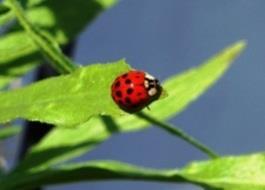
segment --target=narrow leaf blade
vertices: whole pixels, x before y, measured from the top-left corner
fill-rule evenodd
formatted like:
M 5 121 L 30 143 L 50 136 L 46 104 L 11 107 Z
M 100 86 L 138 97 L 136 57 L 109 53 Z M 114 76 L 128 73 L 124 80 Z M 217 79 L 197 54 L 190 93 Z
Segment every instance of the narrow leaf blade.
M 240 41 L 231 45 L 209 59 L 201 65 L 182 73 L 178 75 L 173 76 L 168 79 L 163 83 L 163 87 L 168 94 L 166 98 L 160 100 L 154 103 L 150 106 L 151 111 L 145 109 L 145 113 L 157 119 L 164 120 L 180 113 L 188 107 L 192 102 L 196 100 L 214 84 L 217 82 L 230 67 L 232 62 L 239 56 L 241 52 L 245 49 L 246 45 L 245 41 Z M 145 121 L 140 119 L 136 116 L 132 116 L 119 119 L 121 120 L 116 120 L 118 126 L 120 126 L 119 130 L 125 131 L 138 130 L 138 128 L 142 129 L 144 126 L 148 126 L 149 123 Z
M 70 59 L 65 55 L 64 54 L 59 47 L 58 43 L 54 40 L 52 36 L 47 33 L 46 33 L 33 25 L 31 23 L 26 16 L 24 11 L 20 3 L 19 3 L 15 0 L 8 0 L 8 1 L 20 24 L 24 29 L 27 33 L 28 35 L 36 45 L 45 57 L 49 59 L 51 61 L 49 62 L 58 72 L 63 73 L 70 73 L 75 70 L 76 67 Z
M 181 171 L 181 174 L 191 181 L 206 184 L 212 187 L 218 188 L 222 188 L 225 190 L 260 190 L 265 189 L 265 153 L 258 153 L 256 154 L 240 156 L 231 156 L 225 157 L 211 161 L 197 162 L 192 163 Z
M 64 0 L 63 5 L 60 0 L 47 0 L 43 1 L 35 0 L 30 0 L 28 5 L 33 7 L 27 10 L 27 15 L 30 21 L 35 25 L 50 32 L 54 38 L 56 38 L 59 42 L 64 44 L 75 38 L 82 30 L 98 16 L 104 11 L 109 9 L 115 5 L 119 1 L 115 0 L 75 0 L 74 2 L 71 0 Z M 38 2 L 38 6 L 34 5 Z
M 181 176 L 176 173 L 178 171 L 157 170 L 139 167 L 124 163 L 112 161 L 93 161 L 88 163 L 72 164 L 64 165 L 57 168 L 35 170 L 13 173 L 9 175 L 1 181 L 1 178 L 0 181 L 1 189 L 5 190 L 18 189 L 24 189 L 36 187 L 44 185 L 53 184 L 68 183 L 82 181 L 109 180 L 141 180 L 162 181 L 181 182 L 184 180 Z M 16 178 L 16 183 L 13 182 Z
M 0 89 L 6 85 L 11 81 L 12 81 L 28 72 L 30 70 L 34 68 L 40 60 L 41 55 L 36 52 L 37 48 L 28 36 L 23 32 L 14 32 L 7 35 L 0 37 Z
M 16 189 L 34 187 L 44 185 L 84 181 L 107 180 L 136 180 L 181 183 L 191 183 L 210 190 L 265 190 L 265 153 L 258 153 L 256 154 L 241 156 L 228 156 L 209 161 L 203 161 L 195 162 L 182 169 L 159 170 L 155 169 L 145 168 L 124 163 L 112 161 L 91 161 L 87 163 L 73 164 L 69 164 L 54 168 L 23 171 L 9 175 L 4 181 L 0 182 L 1 188 L 6 189 Z M 15 184 L 13 179 L 17 179 Z
M 4 14 L 8 13 L 10 10 L 10 8 L 4 4 L 2 3 L 0 3 L 0 16 L 2 16 Z
M 14 15 L 8 6 L 4 3 L 0 3 L 0 26 L 1 26 L 7 23 L 13 19 L 14 17 Z

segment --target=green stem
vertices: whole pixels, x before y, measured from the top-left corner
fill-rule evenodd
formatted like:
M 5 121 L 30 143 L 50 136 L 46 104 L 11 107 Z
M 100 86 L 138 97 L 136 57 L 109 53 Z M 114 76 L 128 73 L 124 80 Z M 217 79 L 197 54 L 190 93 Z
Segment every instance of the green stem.
M 45 56 L 50 60 L 50 62 L 55 69 L 61 73 L 65 74 L 74 71 L 76 67 L 68 57 L 63 54 L 57 43 L 53 40 L 52 40 L 50 36 L 32 25 L 27 19 L 21 6 L 16 0 L 7 0 L 21 25 L 27 32 L 34 42 L 40 49 Z
M 164 122 L 158 120 L 142 112 L 140 112 L 136 114 L 138 116 L 143 119 L 144 119 L 153 124 L 168 132 L 169 133 L 182 139 L 209 156 L 209 157 L 213 158 L 217 158 L 219 157 L 218 154 L 217 154 L 209 148 L 198 141 L 180 129 L 175 127 L 174 126 Z

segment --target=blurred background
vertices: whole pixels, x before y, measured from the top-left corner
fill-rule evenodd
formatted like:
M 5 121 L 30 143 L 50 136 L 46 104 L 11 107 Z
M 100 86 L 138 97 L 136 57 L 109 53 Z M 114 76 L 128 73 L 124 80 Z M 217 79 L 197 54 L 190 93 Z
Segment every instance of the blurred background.
M 230 155 L 245 154 L 263 150 L 265 146 L 264 136 L 265 130 L 263 125 L 264 121 L 265 107 L 264 101 L 265 93 L 265 50 L 264 36 L 265 32 L 265 0 L 224 0 L 220 1 L 206 0 L 121 0 L 119 4 L 110 10 L 104 13 L 89 27 L 81 35 L 76 46 L 75 55 L 75 61 L 84 64 L 112 61 L 124 58 L 135 68 L 147 71 L 162 81 L 172 75 L 182 72 L 191 67 L 196 66 L 226 46 L 240 39 L 245 39 L 249 42 L 247 49 L 220 81 L 185 111 L 170 121 L 223 155 Z M 204 155 L 192 147 L 157 128 L 150 128 L 143 131 L 128 134 L 116 135 L 88 154 L 76 159 L 75 161 L 98 159 L 114 159 L 142 166 L 158 168 L 181 167 L 193 160 L 207 159 Z M 46 190 L 78 190 L 82 189 L 97 190 L 132 190 L 136 189 L 169 190 L 198 190 L 202 189 L 191 185 L 180 185 L 164 183 L 111 181 L 106 182 L 81 183 L 47 187 Z M 6 142 L 6 153 L 10 163 L 14 162 L 14 153 L 20 140 L 12 138 Z

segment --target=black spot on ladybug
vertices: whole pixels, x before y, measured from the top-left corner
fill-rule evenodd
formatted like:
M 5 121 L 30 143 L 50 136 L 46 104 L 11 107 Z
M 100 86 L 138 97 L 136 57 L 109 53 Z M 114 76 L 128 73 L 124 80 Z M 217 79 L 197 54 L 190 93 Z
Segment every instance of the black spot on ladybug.
M 120 91 L 116 91 L 116 96 L 121 98 L 122 96 L 122 92 Z
M 133 89 L 132 88 L 128 88 L 127 91 L 128 96 L 129 95 L 133 93 Z
M 126 74 L 124 74 L 120 77 L 125 78 L 128 76 L 127 72 Z
M 133 104 L 131 107 L 135 109 L 139 107 L 139 104 Z
M 125 101 L 127 104 L 131 104 L 131 100 L 128 96 L 127 98 L 126 96 Z
M 115 84 L 115 88 L 121 87 L 120 86 L 120 81 L 117 81 Z
M 143 93 L 139 92 L 138 91 L 137 96 L 141 96 L 142 94 Z
M 134 77 L 139 79 L 140 77 L 140 75 L 137 75 Z
M 131 84 L 133 82 L 129 79 L 126 79 L 125 82 L 127 84 Z

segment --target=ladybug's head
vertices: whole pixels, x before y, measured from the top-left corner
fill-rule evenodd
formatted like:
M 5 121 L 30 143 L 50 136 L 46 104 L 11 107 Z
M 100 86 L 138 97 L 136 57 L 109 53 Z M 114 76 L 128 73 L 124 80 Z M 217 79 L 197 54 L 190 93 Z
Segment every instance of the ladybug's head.
M 149 73 L 145 72 L 145 78 L 144 85 L 147 91 L 149 96 L 155 99 L 159 97 L 161 94 L 162 89 L 159 83 L 158 79 L 157 79 L 151 75 Z

